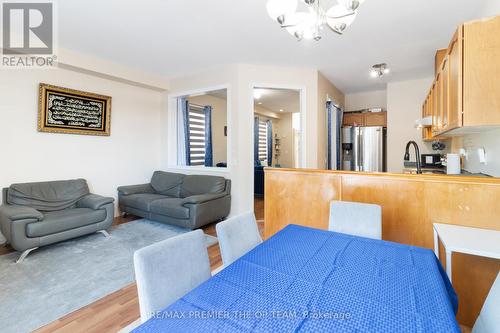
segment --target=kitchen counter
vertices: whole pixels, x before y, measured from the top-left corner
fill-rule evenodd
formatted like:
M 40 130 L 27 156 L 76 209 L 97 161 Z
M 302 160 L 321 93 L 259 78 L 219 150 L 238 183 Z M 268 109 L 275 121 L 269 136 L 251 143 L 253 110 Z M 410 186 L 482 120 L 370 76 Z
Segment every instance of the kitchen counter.
M 439 174 L 448 176 L 452 176 L 451 175 L 447 175 L 446 171 L 446 167 L 440 166 L 434 167 L 422 167 L 421 170 L 423 174 Z M 404 162 L 403 174 L 417 174 L 416 162 Z M 452 175 L 453 176 L 458 176 L 481 177 L 493 177 L 487 174 L 481 173 L 472 173 L 466 170 L 462 169 L 460 174 Z

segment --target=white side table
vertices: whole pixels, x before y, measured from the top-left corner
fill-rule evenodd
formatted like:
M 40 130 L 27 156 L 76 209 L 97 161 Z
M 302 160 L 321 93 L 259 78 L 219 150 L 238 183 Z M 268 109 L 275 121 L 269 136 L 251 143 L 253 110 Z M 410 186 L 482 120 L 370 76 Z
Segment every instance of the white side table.
M 496 259 L 500 259 L 500 231 L 488 229 L 484 229 L 447 224 L 433 223 L 434 235 L 434 252 L 439 260 L 439 239 L 443 244 L 446 255 L 446 272 L 451 282 L 452 280 L 452 253 L 456 252 L 492 258 Z

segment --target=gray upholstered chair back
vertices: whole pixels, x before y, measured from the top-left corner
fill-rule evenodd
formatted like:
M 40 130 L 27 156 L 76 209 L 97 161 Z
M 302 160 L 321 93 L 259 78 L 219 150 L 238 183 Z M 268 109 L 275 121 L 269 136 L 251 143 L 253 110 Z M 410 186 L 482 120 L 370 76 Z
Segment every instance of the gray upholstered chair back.
M 220 248 L 223 265 L 226 267 L 258 245 L 262 243 L 262 239 L 259 232 L 255 216 L 253 212 L 249 212 L 236 216 L 232 217 L 216 225 L 216 230 Z
M 382 239 L 382 211 L 379 205 L 354 202 L 340 201 L 332 201 L 330 205 L 330 209 L 329 230 L 342 233 L 375 239 Z
M 204 234 L 201 230 L 196 230 L 154 244 L 141 249 L 134 253 L 134 264 L 140 307 L 141 321 L 145 322 L 157 311 L 162 310 L 211 277 L 209 258 L 206 246 Z

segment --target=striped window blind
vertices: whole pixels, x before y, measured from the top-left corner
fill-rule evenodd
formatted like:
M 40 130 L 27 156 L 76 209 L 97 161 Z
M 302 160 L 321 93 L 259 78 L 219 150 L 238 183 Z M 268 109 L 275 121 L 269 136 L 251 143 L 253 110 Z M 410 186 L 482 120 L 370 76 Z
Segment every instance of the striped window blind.
M 261 162 L 265 162 L 263 164 L 267 164 L 267 125 L 265 121 L 263 121 L 259 120 L 258 139 L 258 157 Z
M 190 144 L 190 158 L 192 166 L 205 166 L 205 149 L 206 145 L 205 126 L 205 115 L 203 106 L 193 104 L 189 104 L 189 130 L 190 138 L 189 136 Z

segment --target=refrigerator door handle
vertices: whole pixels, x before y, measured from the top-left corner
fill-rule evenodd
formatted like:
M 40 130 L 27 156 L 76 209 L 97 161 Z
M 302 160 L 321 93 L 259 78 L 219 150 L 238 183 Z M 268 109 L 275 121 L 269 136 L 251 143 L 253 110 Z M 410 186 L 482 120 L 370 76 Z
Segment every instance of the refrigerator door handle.
M 363 156 L 364 152 L 364 139 L 363 130 L 361 127 L 359 130 L 359 159 L 360 171 L 364 171 L 364 160 Z

